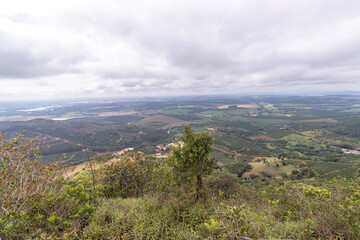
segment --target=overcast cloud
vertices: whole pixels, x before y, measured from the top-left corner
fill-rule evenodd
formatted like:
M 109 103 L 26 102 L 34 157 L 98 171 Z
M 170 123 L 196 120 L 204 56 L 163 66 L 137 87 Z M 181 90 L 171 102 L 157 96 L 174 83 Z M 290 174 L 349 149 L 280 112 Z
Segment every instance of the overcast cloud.
M 131 0 L 65 1 L 10 0 L 2 2 L 0 10 L 0 99 L 37 99 L 79 97 L 142 96 L 196 94 L 263 92 L 278 93 L 312 91 L 360 90 L 360 1 L 311 0 L 283 1 L 240 0 L 212 1 Z

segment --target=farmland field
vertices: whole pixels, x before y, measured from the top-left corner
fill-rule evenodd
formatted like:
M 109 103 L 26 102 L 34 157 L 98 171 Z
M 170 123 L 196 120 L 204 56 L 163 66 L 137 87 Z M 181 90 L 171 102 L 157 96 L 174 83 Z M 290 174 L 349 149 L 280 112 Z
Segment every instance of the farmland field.
M 127 101 L 113 101 L 74 103 L 67 102 L 48 105 L 37 102 L 17 105 L 13 104 L 11 108 L 3 107 L 0 112 L 0 130 L 6 132 L 9 137 L 24 129 L 27 137 L 35 137 L 45 145 L 43 153 L 45 162 L 62 160 L 74 165 L 87 160 L 86 149 L 91 153 L 109 153 L 130 147 L 148 154 L 156 154 L 156 145 L 165 145 L 177 140 L 184 124 L 191 124 L 195 130 L 208 130 L 214 138 L 214 151 L 212 155 L 220 166 L 242 162 L 249 163 L 252 167 L 252 171 L 244 173 L 245 177 L 254 174 L 264 177 L 264 174 L 279 178 L 281 176 L 299 177 L 306 167 L 317 173 L 317 177 L 330 178 L 337 176 L 351 177 L 354 173 L 353 164 L 360 159 L 359 155 L 345 153 L 342 149 L 356 150 L 360 148 L 360 96 L 352 96 L 221 96 L 196 98 L 191 96 L 179 98 L 163 98 Z M 270 159 L 274 159 L 281 155 L 287 165 L 272 166 Z M 267 163 L 254 161 L 259 158 L 266 158 Z M 297 176 L 296 171 L 300 172 Z

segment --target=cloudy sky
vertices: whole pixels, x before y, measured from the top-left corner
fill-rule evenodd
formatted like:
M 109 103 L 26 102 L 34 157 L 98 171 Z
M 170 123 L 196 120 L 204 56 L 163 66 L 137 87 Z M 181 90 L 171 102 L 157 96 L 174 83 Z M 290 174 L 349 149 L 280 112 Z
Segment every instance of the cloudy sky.
M 316 91 L 360 90 L 360 1 L 336 0 L 274 0 L 270 1 L 254 0 L 195 0 L 164 1 L 142 0 L 96 0 L 45 1 L 31 0 L 2 1 L 0 9 L 0 99 L 39 99 L 82 97 L 142 96 L 261 92 L 278 93 Z

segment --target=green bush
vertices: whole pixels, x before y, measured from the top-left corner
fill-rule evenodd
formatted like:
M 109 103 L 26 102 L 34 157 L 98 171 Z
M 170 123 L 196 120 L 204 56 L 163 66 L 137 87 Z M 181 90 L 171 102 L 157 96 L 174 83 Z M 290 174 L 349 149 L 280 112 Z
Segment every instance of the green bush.
M 238 179 L 236 175 L 234 174 L 228 173 L 230 172 L 225 169 L 221 169 L 223 170 L 214 170 L 214 172 L 210 175 L 204 178 L 204 184 L 206 188 L 209 191 L 210 195 L 216 196 L 220 193 L 222 195 L 226 198 L 228 198 L 238 192 L 240 184 L 238 183 Z
M 253 168 L 252 167 L 251 165 L 247 163 L 243 163 L 239 162 L 240 163 L 230 164 L 225 166 L 225 167 L 230 173 L 235 174 L 239 177 L 241 177 L 244 172 L 249 171 Z
M 25 138 L 20 134 L 8 141 L 3 140 L 3 135 L 0 134 L 0 224 L 0 239 L 22 239 L 26 238 L 33 239 L 38 238 L 65 239 L 75 238 L 86 223 L 94 208 L 90 205 L 90 200 L 89 196 L 85 191 L 82 185 L 69 186 L 65 184 L 62 178 L 62 172 L 59 164 L 56 163 L 48 164 L 41 163 L 42 159 L 39 153 L 40 148 L 38 144 L 35 140 Z
M 118 160 L 110 165 L 106 165 L 98 171 L 100 185 L 98 189 L 101 194 L 106 197 L 136 197 L 140 196 L 144 193 L 145 189 L 147 183 L 151 181 L 153 171 L 154 163 L 148 158 L 136 153 L 135 152 L 133 156 L 127 157 L 123 157 Z
M 173 166 L 166 161 L 154 161 L 137 154 L 122 158 L 110 165 L 106 165 L 93 171 L 84 172 L 66 180 L 62 179 L 58 165 L 41 164 L 36 143 L 19 137 L 6 142 L 0 137 L 0 204 L 0 239 L 242 239 L 246 238 L 257 239 L 360 239 L 360 186 L 357 178 L 355 181 L 339 178 L 331 181 L 304 179 L 300 177 L 312 174 L 311 169 L 304 167 L 280 180 L 250 176 L 255 179 L 240 179 L 225 169 L 217 169 L 204 178 L 204 186 L 207 191 L 201 201 L 194 197 L 197 191 L 186 191 L 183 185 L 178 183 L 174 177 Z M 22 179 L 26 179 L 32 184 L 23 184 Z
M 205 218 L 206 211 L 204 206 L 198 204 L 191 206 L 183 206 L 177 202 L 169 202 L 162 204 L 155 199 L 143 198 L 129 198 L 125 199 L 115 198 L 110 199 L 102 199 L 95 213 L 89 226 L 85 228 L 84 235 L 85 239 L 199 239 L 199 233 L 195 231 L 197 227 L 202 224 Z

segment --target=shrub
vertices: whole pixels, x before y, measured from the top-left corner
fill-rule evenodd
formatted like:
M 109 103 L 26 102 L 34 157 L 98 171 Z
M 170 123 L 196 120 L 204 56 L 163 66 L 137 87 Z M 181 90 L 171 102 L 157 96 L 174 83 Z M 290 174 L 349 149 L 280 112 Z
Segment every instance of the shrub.
M 249 171 L 253 168 L 252 167 L 251 165 L 247 163 L 243 163 L 239 162 L 240 163 L 230 164 L 225 166 L 225 167 L 230 173 L 235 174 L 239 177 L 241 177 L 244 172 Z
M 154 163 L 148 158 L 140 154 L 135 153 L 130 156 L 122 157 L 117 161 L 109 165 L 105 165 L 104 167 L 99 170 L 100 179 L 99 181 L 102 186 L 99 190 L 102 195 L 106 197 L 137 197 L 142 195 L 145 189 L 146 184 L 151 181 L 152 174 Z
M 36 141 L 32 139 L 25 139 L 22 134 L 18 134 L 16 137 L 7 141 L 3 140 L 3 135 L 0 135 L 0 203 L 1 207 L 0 214 L 0 238 L 8 239 L 39 238 L 38 237 L 56 239 L 65 237 L 68 239 L 75 238 L 82 228 L 86 223 L 94 208 L 88 204 L 90 197 L 84 192 L 84 188 L 80 185 L 72 187 L 64 184 L 59 164 L 55 163 L 47 164 L 42 163 L 39 153 L 40 147 Z
M 185 205 L 176 201 L 170 201 L 166 203 L 160 203 L 154 199 L 148 198 L 129 198 L 125 199 L 114 198 L 110 199 L 102 199 L 97 209 L 94 214 L 92 222 L 85 228 L 84 235 L 85 239 L 199 239 L 201 235 L 195 230 L 205 221 L 207 212 L 203 205 L 199 204 Z
M 214 196 L 214 195 L 218 195 L 220 193 L 226 198 L 228 198 L 238 192 L 239 186 L 240 186 L 238 182 L 237 176 L 234 174 L 229 173 L 226 169 L 222 169 L 224 170 L 216 170 L 210 175 L 204 178 L 204 184 L 210 193 Z

